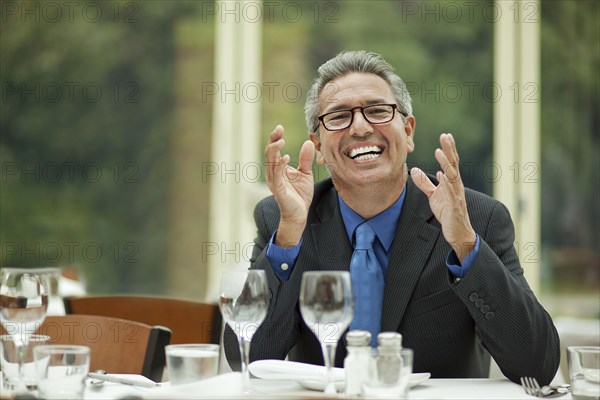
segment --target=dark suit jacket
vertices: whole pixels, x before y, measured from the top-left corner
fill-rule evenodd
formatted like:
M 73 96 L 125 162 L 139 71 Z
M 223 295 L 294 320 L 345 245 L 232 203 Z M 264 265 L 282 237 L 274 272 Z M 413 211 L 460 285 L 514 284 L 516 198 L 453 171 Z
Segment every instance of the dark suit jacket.
M 508 379 L 518 382 L 520 376 L 534 376 L 542 384 L 548 384 L 555 375 L 560 361 L 559 338 L 551 318 L 533 294 L 526 281 L 514 245 L 514 228 L 507 209 L 499 202 L 483 194 L 466 189 L 466 200 L 472 226 L 480 238 L 479 252 L 465 277 L 455 280 L 446 266 L 445 260 L 451 248 L 442 235 L 440 225 L 430 209 L 427 198 L 408 178 L 407 193 L 394 239 L 389 254 L 389 265 L 385 283 L 382 320 L 382 331 L 397 331 L 403 335 L 403 346 L 414 349 L 414 372 L 431 372 L 433 377 L 487 377 L 490 353 Z M 298 301 L 302 272 L 312 270 L 337 270 L 348 271 L 353 250 L 345 230 L 339 207 L 337 193 L 329 178 L 316 184 L 300 254 L 288 281 L 281 281 L 274 272 L 266 256 L 266 247 L 279 222 L 279 209 L 272 195 L 257 204 L 254 215 L 258 231 L 252 258 L 252 268 L 266 270 L 271 298 L 267 317 L 253 337 L 250 350 L 250 359 L 283 359 L 289 354 L 290 360 L 323 364 L 320 345 L 301 317 Z M 230 329 L 225 330 L 225 348 L 228 360 L 235 370 L 239 366 L 239 352 L 236 338 Z M 345 341 L 343 337 L 338 344 L 336 365 L 341 366 L 346 353 Z

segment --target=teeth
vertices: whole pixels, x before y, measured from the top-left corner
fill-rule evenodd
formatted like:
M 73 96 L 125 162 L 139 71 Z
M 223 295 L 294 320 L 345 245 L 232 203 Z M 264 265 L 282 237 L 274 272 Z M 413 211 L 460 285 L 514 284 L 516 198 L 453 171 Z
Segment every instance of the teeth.
M 367 160 L 379 157 L 379 154 L 374 154 L 370 153 L 372 154 L 366 154 L 355 157 L 354 160 Z
M 372 154 L 363 154 L 366 153 L 381 153 L 381 148 L 377 146 L 364 146 L 366 147 L 361 147 L 353 149 L 350 151 L 349 156 L 354 159 L 367 159 L 376 157 L 378 155 Z M 357 157 L 358 154 L 362 154 L 361 156 Z

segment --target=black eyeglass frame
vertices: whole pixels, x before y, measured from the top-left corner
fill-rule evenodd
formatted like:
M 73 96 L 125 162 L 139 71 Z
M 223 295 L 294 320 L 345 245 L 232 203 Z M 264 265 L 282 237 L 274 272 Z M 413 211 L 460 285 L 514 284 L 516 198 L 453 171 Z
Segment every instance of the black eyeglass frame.
M 356 106 L 350 109 L 335 110 L 321 115 L 317 117 L 320 122 L 325 129 L 325 130 L 333 132 L 340 131 L 346 129 L 352 125 L 354 118 L 355 110 L 360 109 L 363 116 L 368 123 L 376 125 L 387 123 L 393 120 L 395 116 L 396 109 L 401 116 L 407 117 L 407 114 L 399 110 L 397 104 L 391 103 L 379 103 L 377 104 L 372 104 L 365 106 Z M 332 129 L 328 128 L 325 124 L 323 120 L 326 116 L 336 113 L 342 112 L 346 112 L 351 111 L 351 117 L 348 125 L 342 128 Z M 365 109 L 372 107 L 376 107 L 379 106 L 392 106 L 392 113 L 391 117 L 387 120 L 382 122 L 373 122 L 367 117 L 365 113 Z

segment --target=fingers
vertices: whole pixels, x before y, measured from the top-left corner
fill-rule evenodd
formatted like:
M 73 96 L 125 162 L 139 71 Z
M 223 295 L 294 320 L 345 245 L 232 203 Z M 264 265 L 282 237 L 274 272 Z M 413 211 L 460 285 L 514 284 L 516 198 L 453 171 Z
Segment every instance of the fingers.
M 266 174 L 267 182 L 272 185 L 271 190 L 281 184 L 284 177 L 288 177 L 289 174 L 295 174 L 298 172 L 305 174 L 312 174 L 312 167 L 315 151 L 315 147 L 313 142 L 309 140 L 305 141 L 301 148 L 299 156 L 299 164 L 297 169 L 293 168 L 289 166 L 290 160 L 290 156 L 287 154 L 282 155 L 281 150 L 285 144 L 284 135 L 284 126 L 278 125 L 270 134 L 268 143 L 265 150 L 266 168 Z
M 270 134 L 268 143 L 265 150 L 266 172 L 266 179 L 269 184 L 273 183 L 277 184 L 279 179 L 281 179 L 283 170 L 288 163 L 290 158 L 287 154 L 283 156 L 281 154 L 281 150 L 285 144 L 284 135 L 284 128 L 279 124 Z
M 274 130 L 270 133 L 269 140 L 265 152 L 266 160 L 270 162 L 272 161 L 274 162 L 278 160 L 281 156 L 280 151 L 285 143 L 283 136 L 284 136 L 284 129 L 281 125 L 277 125 Z
M 436 191 L 436 187 L 433 183 L 422 170 L 414 166 L 410 171 L 410 175 L 413 182 L 428 198 Z
M 314 158 L 315 151 L 315 147 L 313 141 L 308 140 L 303 143 L 300 151 L 299 158 L 299 164 L 298 169 L 300 172 L 309 174 L 312 173 L 312 165 Z
M 459 163 L 459 158 L 454 139 L 451 134 L 444 133 L 440 135 L 440 141 L 441 149 L 439 148 L 435 150 L 435 157 L 442 169 L 447 180 L 453 183 L 460 182 Z
M 443 150 L 449 160 L 458 164 L 459 160 L 458 153 L 456 149 L 456 144 L 452 134 L 448 133 L 440 135 L 440 143 Z

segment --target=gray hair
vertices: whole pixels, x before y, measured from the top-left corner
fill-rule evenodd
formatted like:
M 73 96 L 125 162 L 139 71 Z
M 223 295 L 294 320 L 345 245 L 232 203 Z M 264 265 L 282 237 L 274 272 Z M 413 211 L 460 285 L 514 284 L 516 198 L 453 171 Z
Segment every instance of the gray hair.
M 321 65 L 318 69 L 318 75 L 308 92 L 305 107 L 305 116 L 307 125 L 310 132 L 315 132 L 318 136 L 319 121 L 317 117 L 319 96 L 326 84 L 344 75 L 354 72 L 375 74 L 385 80 L 389 85 L 396 99 L 397 106 L 399 111 L 407 115 L 412 115 L 412 107 L 410 94 L 404 82 L 393 70 L 390 64 L 382 58 L 379 54 L 363 51 L 350 51 L 338 53 L 338 55 Z

